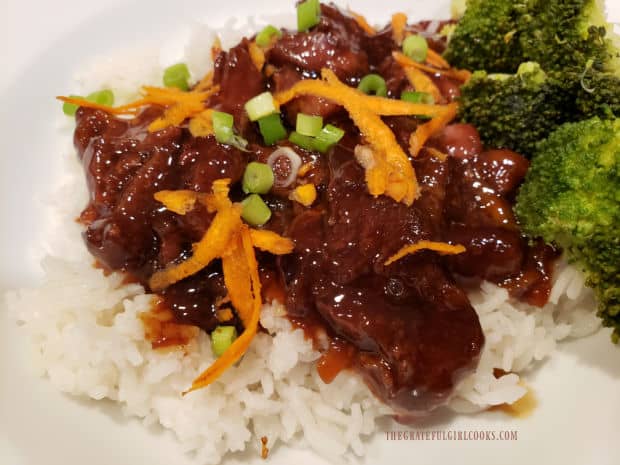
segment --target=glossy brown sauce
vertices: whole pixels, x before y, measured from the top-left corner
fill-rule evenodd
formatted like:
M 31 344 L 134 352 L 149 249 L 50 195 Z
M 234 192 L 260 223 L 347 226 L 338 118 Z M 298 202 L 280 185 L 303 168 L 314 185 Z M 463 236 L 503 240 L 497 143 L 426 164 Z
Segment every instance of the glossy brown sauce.
M 355 347 L 344 340 L 339 338 L 332 338 L 329 343 L 328 347 L 317 362 L 317 371 L 323 382 L 330 384 L 342 370 L 350 368 L 354 365 L 355 357 Z
M 447 401 L 457 381 L 475 368 L 485 340 L 478 318 L 467 297 L 466 288 L 485 279 L 506 287 L 514 297 L 542 306 L 549 295 L 551 268 L 556 252 L 540 243 L 531 247 L 521 235 L 511 208 L 515 194 L 528 168 L 528 160 L 509 150 L 484 150 L 475 127 L 453 123 L 427 145 L 449 156 L 444 162 L 425 149 L 413 162 L 422 193 L 411 207 L 368 194 L 363 171 L 353 157 L 354 148 L 364 140 L 343 109 L 318 97 L 302 96 L 282 107 L 283 121 L 294 122 L 298 112 L 324 116 L 324 120 L 346 130 L 346 135 L 326 156 L 293 147 L 304 162 L 313 164 L 303 180 L 316 185 L 319 198 L 309 209 L 287 199 L 295 185 L 273 189 L 265 198 L 273 213 L 265 227 L 293 239 L 296 248 L 292 254 L 278 258 L 258 253 L 264 300 L 284 303 L 290 319 L 316 341 L 329 341 L 316 368 L 325 382 L 331 382 L 342 369 L 355 369 L 377 396 L 403 414 L 424 413 Z M 236 129 L 249 141 L 248 152 L 217 143 L 213 137 L 194 139 L 184 125 L 148 134 L 147 125 L 162 113 L 162 108 L 149 107 L 133 120 L 118 119 L 99 110 L 79 109 L 76 116 L 75 145 L 84 166 L 91 199 L 80 219 L 85 226 L 84 239 L 91 253 L 106 269 L 120 270 L 145 286 L 153 272 L 188 258 L 213 217 L 200 205 L 185 216 L 173 214 L 152 198 L 160 190 L 188 189 L 206 193 L 215 179 L 232 179 L 231 198 L 236 201 L 244 198 L 238 183 L 249 160 L 265 161 L 275 148 L 261 146 L 262 138 L 243 110 L 243 103 L 260 92 L 285 90 L 300 79 L 313 77 L 326 65 L 347 83 L 354 85 L 368 72 L 380 72 L 388 82 L 389 95 L 397 98 L 409 83 L 390 53 L 398 48 L 388 27 L 370 38 L 352 19 L 333 8 L 322 4 L 321 23 L 307 34 L 286 32 L 265 55 L 274 72 L 269 78 L 257 70 L 249 56 L 247 40 L 216 58 L 214 80 L 221 87 L 208 106 L 235 114 Z M 164 290 L 154 310 L 143 317 L 146 333 L 155 348 L 186 344 L 199 329 L 209 332 L 217 326 L 226 292 L 219 260 L 206 269 Z M 385 260 L 403 246 L 423 239 L 463 244 L 467 253 L 450 257 L 423 250 L 386 267 Z M 412 117 L 392 117 L 384 119 L 406 151 L 410 134 L 420 122 Z M 458 97 L 458 83 L 435 75 L 445 103 Z M 430 43 L 439 52 L 444 45 L 439 39 Z M 286 177 L 286 166 L 278 167 L 278 177 Z M 236 316 L 231 323 L 243 330 Z
M 512 404 L 504 404 L 492 409 L 501 411 L 515 418 L 527 418 L 532 414 L 538 405 L 537 399 L 531 388 L 528 388 L 526 394 Z

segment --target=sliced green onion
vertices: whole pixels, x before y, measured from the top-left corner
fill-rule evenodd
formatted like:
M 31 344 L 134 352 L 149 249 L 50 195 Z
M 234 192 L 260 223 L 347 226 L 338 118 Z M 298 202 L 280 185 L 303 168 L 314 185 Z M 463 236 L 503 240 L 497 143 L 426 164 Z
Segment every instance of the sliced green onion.
M 247 165 L 242 180 L 242 188 L 245 193 L 262 194 L 269 192 L 274 182 L 274 175 L 270 166 L 264 163 L 256 162 L 252 162 Z
M 212 122 L 216 140 L 221 143 L 228 144 L 233 138 L 234 134 L 233 130 L 234 118 L 232 114 L 216 111 L 212 111 Z
M 282 124 L 279 113 L 273 113 L 258 119 L 258 122 L 260 131 L 266 145 L 271 145 L 280 140 L 285 138 L 287 134 L 286 130 Z
M 257 45 L 264 47 L 270 44 L 274 37 L 280 38 L 282 36 L 282 32 L 278 29 L 272 25 L 268 25 L 260 31 L 257 35 L 255 40 Z
M 163 78 L 163 82 L 165 87 L 174 87 L 179 89 L 186 92 L 189 88 L 188 82 L 190 75 L 187 65 L 183 63 L 178 63 L 170 66 L 164 70 Z
M 304 149 L 311 151 L 315 150 L 314 143 L 315 139 L 313 137 L 300 134 L 296 131 L 292 131 L 289 136 L 289 141 L 294 144 Z
M 370 74 L 365 76 L 361 79 L 359 84 L 357 88 L 366 94 L 374 94 L 378 96 L 385 97 L 387 96 L 387 88 L 385 80 L 381 76 L 377 74 Z
M 323 153 L 327 152 L 329 149 L 331 147 L 341 140 L 345 133 L 343 130 L 337 127 L 330 124 L 327 124 L 316 137 L 313 143 L 315 149 L 320 152 Z
M 402 46 L 403 53 L 412 59 L 418 62 L 424 62 L 426 59 L 428 50 L 428 46 L 427 42 L 425 38 L 419 35 L 410 35 L 403 41 Z
M 255 194 L 251 194 L 242 201 L 242 210 L 241 217 L 249 224 L 255 226 L 261 226 L 268 222 L 271 216 L 271 211 L 259 195 Z
M 298 31 L 302 32 L 308 30 L 319 23 L 321 13 L 319 0 L 307 0 L 297 5 L 297 17 Z
M 238 135 L 234 134 L 231 139 L 227 142 L 227 144 L 233 146 L 242 151 L 247 152 L 246 148 L 248 144 L 248 141 L 242 137 Z
M 65 115 L 70 116 L 75 116 L 76 112 L 79 107 L 80 106 L 66 102 L 65 101 L 62 108 Z M 73 98 L 82 98 L 81 96 L 75 95 L 71 95 L 68 97 Z
M 413 103 L 434 104 L 435 102 L 433 96 L 430 94 L 425 92 L 411 91 L 405 91 L 401 93 L 401 100 Z
M 211 332 L 211 344 L 212 350 L 215 356 L 219 357 L 230 347 L 233 342 L 237 337 L 237 332 L 235 326 L 218 326 Z
M 256 121 L 263 117 L 277 112 L 272 94 L 269 92 L 264 92 L 247 101 L 244 107 L 251 121 Z
M 302 135 L 314 137 L 318 135 L 321 130 L 323 126 L 323 121 L 322 117 L 318 116 L 313 116 L 301 113 L 298 112 L 296 120 L 296 131 Z
M 114 106 L 114 93 L 108 89 L 97 91 L 90 94 L 86 97 L 88 101 L 102 105 L 110 106 Z

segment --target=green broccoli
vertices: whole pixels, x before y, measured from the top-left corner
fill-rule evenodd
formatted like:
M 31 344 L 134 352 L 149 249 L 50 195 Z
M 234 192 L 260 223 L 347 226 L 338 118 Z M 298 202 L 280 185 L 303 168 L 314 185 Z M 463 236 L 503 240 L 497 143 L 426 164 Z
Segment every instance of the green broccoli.
M 587 70 L 574 80 L 579 80 L 579 86 L 576 87 L 576 108 L 579 114 L 580 120 L 594 116 L 598 116 L 602 118 L 609 118 L 620 117 L 620 76 L 611 73 Z
M 529 0 L 517 19 L 518 38 L 524 54 L 528 60 L 539 62 L 546 71 L 556 70 L 582 72 L 589 66 L 598 71 L 608 71 L 615 66 L 617 51 L 608 35 L 612 35 L 611 28 L 604 19 L 604 3 L 600 0 Z
M 605 21 L 603 3 L 599 0 L 530 0 L 524 14 L 518 17 L 519 42 L 528 59 L 539 62 L 547 72 L 556 77 L 565 92 L 571 93 L 575 96 L 578 119 L 586 119 L 593 116 L 608 117 L 620 117 L 620 60 L 617 45 L 618 40 L 609 24 Z
M 468 0 L 464 15 L 451 35 L 447 49 L 443 56 L 454 66 L 472 70 L 486 70 L 490 72 L 515 72 L 521 62 L 526 61 L 523 56 L 518 38 L 514 36 L 516 29 L 515 4 L 514 0 Z
M 489 146 L 510 148 L 529 156 L 537 142 L 563 123 L 598 116 L 604 118 L 620 117 L 620 61 L 614 41 L 619 41 L 605 21 L 600 2 L 596 0 L 532 0 L 506 3 L 502 0 L 470 0 L 463 18 L 452 33 L 446 57 L 457 59 L 456 65 L 476 69 L 483 68 L 486 72 L 475 72 L 471 80 L 461 89 L 460 118 L 477 126 L 484 142 Z M 493 12 L 503 11 L 504 24 L 514 32 L 505 46 L 495 45 L 488 51 L 481 49 L 482 45 L 503 40 L 504 36 L 498 28 L 491 28 L 478 14 L 496 21 Z M 522 60 L 529 60 L 518 66 L 516 75 L 501 74 L 501 80 L 492 72 L 509 71 Z M 546 78 L 535 80 L 528 78 L 533 75 L 531 62 L 539 63 L 536 74 Z M 468 63 L 464 57 L 469 53 L 477 54 Z
M 599 313 L 604 325 L 614 328 L 613 339 L 616 343 L 620 337 L 620 235 L 618 231 L 620 224 L 620 119 L 602 120 L 596 117 L 591 119 L 562 125 L 537 146 L 529 171 L 518 195 L 515 211 L 524 232 L 532 237 L 541 237 L 547 242 L 557 244 L 567 252 L 569 259 L 579 264 L 586 273 L 587 284 L 594 288 L 599 302 Z
M 562 89 L 563 83 L 545 74 L 538 64 L 528 62 L 521 65 L 516 75 L 489 75 L 482 71 L 475 72 L 470 80 L 461 89 L 459 116 L 461 120 L 477 127 L 483 141 L 488 147 L 509 148 L 525 155 L 531 154 L 537 142 L 544 138 L 553 130 L 575 114 L 574 98 Z
M 603 0 L 467 0 L 465 12 L 452 34 L 444 56 L 453 66 L 496 73 L 514 73 L 522 62 L 531 61 L 538 62 L 546 72 L 556 71 L 581 73 L 591 66 L 595 71 L 617 73 L 620 59 L 614 41 L 619 40 L 614 36 L 611 26 L 605 21 Z

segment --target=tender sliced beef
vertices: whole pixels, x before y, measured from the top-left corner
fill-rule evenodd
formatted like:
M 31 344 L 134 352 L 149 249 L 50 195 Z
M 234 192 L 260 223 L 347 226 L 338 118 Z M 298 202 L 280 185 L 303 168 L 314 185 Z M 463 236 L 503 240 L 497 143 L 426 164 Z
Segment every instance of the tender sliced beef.
M 286 33 L 281 37 L 267 53 L 267 61 L 278 67 L 289 65 L 297 68 L 302 72 L 314 74 L 320 73 L 322 68 L 329 68 L 342 80 L 350 80 L 362 77 L 369 72 L 368 58 L 360 43 L 364 33 L 354 20 L 345 16 L 335 8 L 325 5 L 321 5 L 322 13 L 319 25 L 308 32 Z
M 390 54 L 382 61 L 377 70 L 377 73 L 385 79 L 388 92 L 388 97 L 395 98 L 400 98 L 401 93 L 410 85 L 403 68 Z
M 133 120 L 121 120 L 98 110 L 78 109 L 75 144 L 85 169 L 92 199 L 81 217 L 86 226 L 84 237 L 90 251 L 107 269 L 128 271 L 135 279 L 145 284 L 154 271 L 191 255 L 192 244 L 200 240 L 210 223 L 213 215 L 200 206 L 183 216 L 170 212 L 154 199 L 154 193 L 163 190 L 189 189 L 208 193 L 215 179 L 230 178 L 234 184 L 240 179 L 247 163 L 248 155 L 231 146 L 219 144 L 212 138 L 192 138 L 187 131 L 178 127 L 170 127 L 150 134 L 147 129 L 149 123 L 161 114 L 161 109 L 153 108 L 145 111 Z M 180 312 L 193 298 L 195 307 L 207 309 L 203 320 L 195 316 L 185 318 L 181 313 L 177 314 L 179 322 L 202 321 L 204 329 L 213 329 L 213 300 L 226 294 L 208 296 L 210 287 L 203 287 L 186 298 L 183 305 L 171 304 L 173 312 Z M 192 277 L 189 284 L 184 281 L 165 291 L 177 299 L 182 292 L 174 289 L 187 289 L 189 285 L 199 286 Z
M 431 159 L 417 161 L 425 183 L 423 196 L 410 208 L 381 197 L 375 199 L 366 192 L 363 170 L 349 156 L 351 147 L 334 151 L 330 158 L 330 180 L 327 211 L 315 210 L 297 217 L 286 232 L 296 241 L 296 254 L 280 261 L 287 288 L 287 309 L 295 316 L 302 318 L 317 311 L 331 333 L 345 340 L 357 349 L 356 363 L 373 391 L 384 400 L 403 412 L 423 412 L 445 401 L 459 377 L 455 375 L 474 365 L 484 340 L 475 312 L 464 294 L 451 279 L 435 254 L 425 252 L 386 267 L 385 261 L 405 244 L 433 238 L 440 234 L 442 201 L 449 174 Z M 445 329 L 447 337 L 440 337 L 439 325 Z M 434 346 L 432 351 L 423 350 L 428 345 Z
M 251 59 L 248 49 L 248 39 L 243 39 L 240 44 L 232 48 L 227 52 L 220 52 L 215 61 L 213 83 L 220 86 L 220 91 L 211 99 L 211 106 L 221 111 L 233 114 L 237 129 L 245 135 L 250 124 L 243 105 L 250 99 L 266 90 L 266 80 Z

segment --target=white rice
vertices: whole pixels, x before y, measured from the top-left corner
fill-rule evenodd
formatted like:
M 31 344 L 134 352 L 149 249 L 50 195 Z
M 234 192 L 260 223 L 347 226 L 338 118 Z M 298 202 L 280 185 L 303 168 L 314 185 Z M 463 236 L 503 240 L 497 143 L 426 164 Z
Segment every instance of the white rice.
M 126 415 L 142 418 L 146 424 L 158 423 L 175 433 L 185 451 L 195 454 L 197 464 L 217 464 L 226 453 L 253 448 L 259 453 L 261 436 L 268 436 L 270 448 L 279 443 L 311 448 L 329 459 L 364 455 L 364 439 L 377 430 L 376 420 L 391 411 L 374 398 L 359 377 L 344 371 L 328 386 L 321 381 L 313 364 L 319 355 L 299 330 L 293 330 L 280 305 L 264 306 L 260 323 L 269 332 L 258 334 L 242 361 L 209 387 L 184 397 L 179 394 L 214 360 L 207 335 L 202 334 L 184 350 L 156 351 L 145 338 L 139 314 L 149 309 L 152 297 L 137 284 L 123 284 L 121 274 L 106 275 L 91 266 L 93 261 L 81 244 L 80 227 L 73 220 L 88 201 L 85 184 L 76 155 L 67 149 L 65 177 L 49 209 L 50 229 L 42 246 L 44 282 L 36 288 L 9 292 L 6 297 L 10 313 L 31 339 L 36 367 L 61 391 L 80 396 L 117 401 Z M 513 402 L 525 394 L 519 373 L 523 373 L 555 350 L 557 342 L 570 336 L 580 338 L 599 329 L 592 292 L 584 286 L 583 276 L 565 263 L 559 264 L 549 303 L 542 310 L 510 299 L 506 290 L 486 282 L 470 297 L 487 338 L 478 369 L 459 384 L 448 407 L 459 412 L 476 412 L 498 404 Z M 111 87 L 122 100 L 133 98 L 141 83 L 157 84 L 161 73 L 161 54 L 152 51 L 139 50 L 113 59 L 100 59 L 78 76 L 76 92 L 83 93 L 103 87 Z M 189 34 L 185 60 L 196 78 L 210 69 L 208 44 L 216 36 L 213 30 L 201 25 Z M 224 45 L 231 45 L 240 37 L 227 25 L 228 36 L 223 38 Z M 495 379 L 493 368 L 512 373 Z M 63 137 L 70 141 L 72 128 L 65 124 Z

